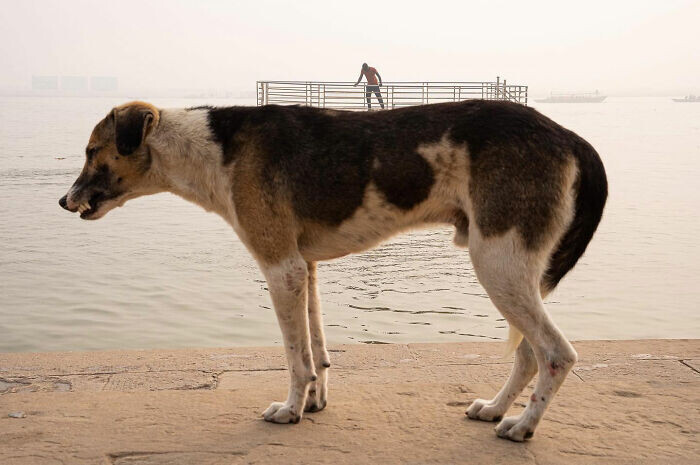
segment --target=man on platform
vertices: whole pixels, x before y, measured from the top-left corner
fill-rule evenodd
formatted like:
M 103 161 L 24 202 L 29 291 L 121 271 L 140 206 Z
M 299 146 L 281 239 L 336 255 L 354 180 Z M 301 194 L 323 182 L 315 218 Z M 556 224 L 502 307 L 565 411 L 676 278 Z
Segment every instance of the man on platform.
M 374 92 L 382 109 L 384 109 L 384 102 L 379 87 L 382 86 L 382 79 L 376 68 L 368 66 L 368 63 L 363 63 L 360 75 L 354 86 L 357 86 L 360 82 L 363 76 L 367 79 L 366 93 L 367 107 L 371 112 L 371 94 Z

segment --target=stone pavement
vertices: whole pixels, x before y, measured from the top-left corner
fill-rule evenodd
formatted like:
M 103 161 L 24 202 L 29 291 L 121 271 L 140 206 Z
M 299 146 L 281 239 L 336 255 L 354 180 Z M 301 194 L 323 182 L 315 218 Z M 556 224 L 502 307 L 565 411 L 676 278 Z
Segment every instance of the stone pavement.
M 333 346 L 329 404 L 324 411 L 306 415 L 298 425 L 266 424 L 259 416 L 272 400 L 285 400 L 288 379 L 281 347 L 254 348 L 52 353 L 0 353 L 0 464 L 174 464 L 203 465 L 248 463 L 417 464 L 435 463 L 504 464 L 665 464 L 700 463 L 700 340 L 642 340 L 634 341 L 583 341 L 574 343 L 581 360 L 560 391 L 532 440 L 521 445 L 497 438 L 492 430 L 495 424 L 468 420 L 463 412 L 474 397 L 490 398 L 500 387 L 509 373 L 511 362 L 500 357 L 503 343 L 472 343 Z M 521 411 L 529 394 L 526 390 L 510 413 Z

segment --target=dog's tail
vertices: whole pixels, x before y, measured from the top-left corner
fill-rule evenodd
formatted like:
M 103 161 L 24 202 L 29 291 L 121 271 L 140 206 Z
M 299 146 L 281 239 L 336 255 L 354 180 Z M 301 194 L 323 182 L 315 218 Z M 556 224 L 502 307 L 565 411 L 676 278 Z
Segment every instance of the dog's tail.
M 604 167 L 597 152 L 589 144 L 579 137 L 575 136 L 577 140 L 573 148 L 578 167 L 578 178 L 575 184 L 575 209 L 574 218 L 550 258 L 548 267 L 542 279 L 541 286 L 542 295 L 546 295 L 552 291 L 560 281 L 574 266 L 585 251 L 601 220 L 608 193 L 607 179 Z M 513 353 L 523 338 L 523 334 L 510 324 L 508 340 L 506 346 L 506 355 Z
M 550 258 L 548 267 L 542 279 L 541 287 L 544 295 L 550 293 L 564 276 L 571 270 L 585 251 L 601 220 L 608 193 L 607 179 L 604 167 L 597 152 L 584 140 L 576 136 L 577 141 L 572 149 L 578 166 L 578 178 L 575 184 L 575 209 L 574 218 Z

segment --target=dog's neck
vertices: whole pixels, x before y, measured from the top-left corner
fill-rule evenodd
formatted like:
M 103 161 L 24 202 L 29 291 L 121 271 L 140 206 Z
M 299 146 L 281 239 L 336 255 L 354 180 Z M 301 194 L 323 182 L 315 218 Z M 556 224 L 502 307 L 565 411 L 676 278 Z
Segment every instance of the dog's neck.
M 206 110 L 163 109 L 160 113 L 160 122 L 147 140 L 152 152 L 152 174 L 164 190 L 171 192 L 199 205 L 208 211 L 214 211 L 232 224 L 235 220 L 235 213 L 232 199 L 230 195 L 233 164 L 227 167 L 222 167 L 221 146 L 212 140 Z

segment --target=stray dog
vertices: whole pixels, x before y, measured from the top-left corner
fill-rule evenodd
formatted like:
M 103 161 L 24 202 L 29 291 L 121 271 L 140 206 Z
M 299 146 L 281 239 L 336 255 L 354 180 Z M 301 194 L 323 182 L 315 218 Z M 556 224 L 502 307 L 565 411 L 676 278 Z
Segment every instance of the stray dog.
M 359 113 L 295 106 L 159 109 L 148 103 L 134 102 L 115 108 L 95 126 L 88 142 L 83 170 L 59 205 L 85 219 L 97 219 L 130 199 L 167 190 L 220 215 L 229 223 L 257 261 L 266 279 L 282 332 L 291 380 L 287 401 L 272 403 L 263 414 L 265 420 L 277 423 L 298 423 L 304 411 L 315 412 L 326 407 L 329 357 L 325 344 L 315 263 L 365 250 L 401 231 L 425 225 L 446 224 L 455 226 L 454 244 L 468 248 L 477 277 L 510 327 L 509 343 L 516 354 L 511 376 L 493 400 L 475 400 L 466 411 L 468 418 L 500 422 L 496 428 L 498 436 L 520 442 L 531 437 L 547 407 L 578 358 L 576 352 L 545 310 L 542 300 L 582 256 L 601 219 L 607 195 L 607 176 L 598 154 L 586 141 L 532 109 L 515 103 L 475 100 L 427 105 L 374 113 Z M 539 377 L 528 405 L 519 416 L 502 417 L 537 372 Z

